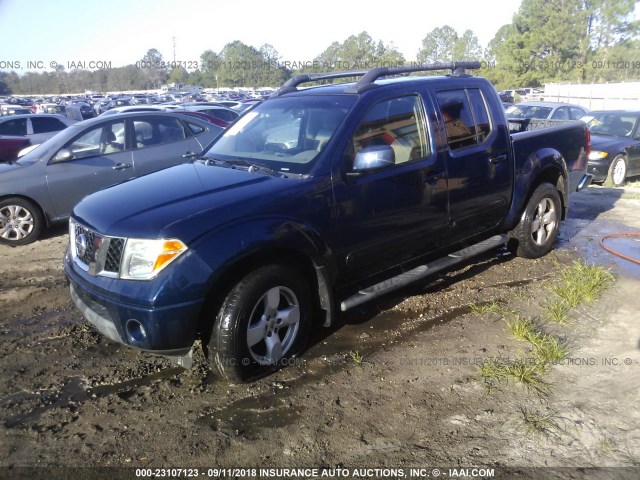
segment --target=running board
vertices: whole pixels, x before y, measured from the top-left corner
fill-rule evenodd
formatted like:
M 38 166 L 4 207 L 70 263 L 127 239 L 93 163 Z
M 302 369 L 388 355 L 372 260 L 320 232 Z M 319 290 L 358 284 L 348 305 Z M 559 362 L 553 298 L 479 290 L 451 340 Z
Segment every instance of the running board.
M 426 265 L 421 265 L 411 270 L 359 291 L 358 293 L 344 300 L 341 304 L 341 311 L 345 311 L 372 299 L 431 275 L 474 256 L 505 244 L 508 240 L 508 235 L 497 235 L 488 239 L 440 258 Z

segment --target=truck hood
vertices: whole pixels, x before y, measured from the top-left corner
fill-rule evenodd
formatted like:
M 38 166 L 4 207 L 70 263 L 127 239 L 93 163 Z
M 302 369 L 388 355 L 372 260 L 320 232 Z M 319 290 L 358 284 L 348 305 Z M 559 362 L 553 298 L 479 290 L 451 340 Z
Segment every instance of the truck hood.
M 265 199 L 283 195 L 289 185 L 299 184 L 300 180 L 282 178 L 240 170 L 194 163 L 184 164 L 141 177 L 97 192 L 86 197 L 76 205 L 72 214 L 77 220 L 103 234 L 111 236 L 146 238 L 167 238 L 176 236 L 187 243 L 211 228 L 243 215 L 244 205 L 251 205 L 255 214 L 257 205 L 263 205 Z M 195 229 L 193 218 L 206 215 L 207 221 Z M 177 227 L 187 221 L 192 228 L 186 229 Z

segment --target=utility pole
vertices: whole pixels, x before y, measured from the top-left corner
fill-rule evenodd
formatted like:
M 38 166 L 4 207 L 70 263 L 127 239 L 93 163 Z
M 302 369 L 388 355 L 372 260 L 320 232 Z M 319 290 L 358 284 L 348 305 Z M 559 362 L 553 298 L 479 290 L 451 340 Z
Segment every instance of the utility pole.
M 175 50 L 176 46 L 176 36 L 172 37 L 173 41 L 173 61 L 175 65 L 176 59 L 176 54 Z

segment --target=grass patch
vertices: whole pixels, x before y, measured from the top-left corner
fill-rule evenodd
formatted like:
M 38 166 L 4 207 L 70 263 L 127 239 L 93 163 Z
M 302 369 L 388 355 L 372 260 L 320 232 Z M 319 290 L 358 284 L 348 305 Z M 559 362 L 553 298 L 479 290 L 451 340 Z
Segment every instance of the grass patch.
M 613 441 L 609 438 L 604 438 L 599 442 L 598 447 L 598 448 L 604 452 L 608 453 L 612 453 L 615 449 L 615 445 Z
M 542 379 L 541 375 L 544 373 L 545 366 L 538 362 L 525 359 L 516 359 L 512 361 L 505 361 L 499 358 L 492 358 L 482 363 L 479 367 L 479 372 L 488 394 L 499 389 L 510 380 L 521 384 L 529 391 L 533 391 L 539 398 L 546 398 L 550 392 L 550 385 Z
M 557 337 L 543 332 L 531 319 L 519 315 L 507 322 L 507 326 L 510 331 L 517 339 L 528 342 L 532 345 L 534 355 L 538 362 L 538 373 L 543 373 L 549 364 L 554 364 L 567 357 L 568 353 L 567 349 L 563 341 Z
M 350 354 L 351 359 L 356 365 L 361 366 L 363 365 L 364 361 L 364 356 L 361 354 L 356 350 L 357 351 L 351 351 Z
M 535 346 L 535 354 L 537 359 L 546 366 L 555 364 L 566 358 L 569 353 L 566 346 L 562 340 L 556 336 L 543 334 L 538 338 L 538 342 Z
M 479 314 L 491 313 L 510 317 L 506 324 L 509 331 L 514 337 L 531 345 L 532 357 L 527 359 L 518 358 L 512 361 L 505 361 L 500 358 L 493 358 L 483 362 L 479 369 L 479 373 L 488 392 L 498 389 L 510 380 L 521 384 L 528 390 L 543 399 L 549 396 L 552 386 L 542 378 L 551 366 L 565 359 L 569 354 L 567 344 L 562 338 L 545 332 L 537 322 L 503 305 L 497 301 L 487 303 L 473 305 L 470 310 Z M 614 278 L 608 270 L 588 264 L 582 261 L 577 261 L 560 271 L 560 285 L 552 287 L 552 291 L 560 298 L 549 302 L 544 306 L 543 318 L 562 325 L 569 325 L 568 311 L 584 302 L 590 302 L 598 298 L 601 292 L 613 283 Z M 524 424 L 531 430 L 547 434 L 560 429 L 552 414 L 524 409 L 521 412 Z
M 599 294 L 613 283 L 614 277 L 608 270 L 592 265 L 587 264 L 582 261 L 576 261 L 571 265 L 564 268 L 561 272 L 562 283 L 558 286 L 552 287 L 552 291 L 563 300 L 564 300 L 569 308 L 574 308 L 583 302 L 591 302 L 598 298 Z
M 526 389 L 534 393 L 541 398 L 546 398 L 550 392 L 550 384 L 544 381 L 541 376 L 544 372 L 545 366 L 537 362 L 533 362 L 521 359 L 517 359 L 512 362 L 505 364 L 504 367 L 505 376 L 511 378 L 515 381 L 522 384 Z
M 541 435 L 546 437 L 551 436 L 559 436 L 558 432 L 562 431 L 559 421 L 560 417 L 553 411 L 542 411 L 535 409 L 535 410 L 525 406 L 520 406 L 519 411 L 521 416 L 520 421 L 522 426 L 529 432 L 537 435 Z
M 640 192 L 629 192 L 625 191 L 620 195 L 620 199 L 631 200 L 639 200 L 640 198 Z
M 482 303 L 471 305 L 471 312 L 482 315 L 487 314 L 503 314 L 504 308 L 500 302 L 496 300 L 495 301 Z
M 570 309 L 569 304 L 563 299 L 550 301 L 544 308 L 544 318 L 554 323 L 566 326 L 570 325 L 568 317 L 568 313 Z
M 534 337 L 536 334 L 535 326 L 531 320 L 531 319 L 518 315 L 513 319 L 508 321 L 507 326 L 509 330 L 518 340 L 528 341 L 530 337 Z
M 481 377 L 488 394 L 495 390 L 499 390 L 502 384 L 506 383 L 507 376 L 504 364 L 498 358 L 492 358 L 482 363 L 479 368 Z

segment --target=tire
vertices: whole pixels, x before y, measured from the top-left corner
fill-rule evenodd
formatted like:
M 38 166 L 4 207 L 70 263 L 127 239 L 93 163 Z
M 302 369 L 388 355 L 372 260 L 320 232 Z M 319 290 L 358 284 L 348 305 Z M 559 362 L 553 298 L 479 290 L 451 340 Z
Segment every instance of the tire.
M 627 172 L 627 163 L 625 157 L 622 155 L 617 155 L 613 160 L 608 172 L 606 183 L 610 183 L 617 187 L 624 186 Z
M 230 381 L 245 381 L 265 375 L 286 364 L 286 360 L 299 354 L 305 346 L 309 333 L 313 305 L 308 285 L 303 276 L 293 269 L 280 265 L 271 265 L 257 269 L 242 279 L 229 293 L 217 315 L 209 343 L 209 359 L 224 378 Z
M 44 218 L 38 207 L 31 202 L 25 199 L 15 197 L 4 200 L 0 202 L 0 243 L 7 245 L 16 246 L 28 244 L 34 242 L 39 237 L 44 225 Z
M 510 234 L 511 239 L 509 245 L 512 252 L 521 257 L 533 259 L 542 257 L 548 253 L 557 239 L 561 217 L 561 203 L 559 194 L 556 188 L 548 183 L 541 183 L 534 191 L 527 205 L 517 226 Z

